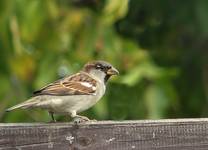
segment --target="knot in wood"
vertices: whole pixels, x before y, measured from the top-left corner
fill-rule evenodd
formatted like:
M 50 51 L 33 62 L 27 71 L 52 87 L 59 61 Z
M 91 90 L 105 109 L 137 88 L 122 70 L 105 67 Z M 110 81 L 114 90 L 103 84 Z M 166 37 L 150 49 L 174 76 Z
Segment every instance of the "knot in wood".
M 87 146 L 91 144 L 92 143 L 92 139 L 91 139 L 87 137 L 78 137 L 77 142 L 79 145 L 83 146 Z

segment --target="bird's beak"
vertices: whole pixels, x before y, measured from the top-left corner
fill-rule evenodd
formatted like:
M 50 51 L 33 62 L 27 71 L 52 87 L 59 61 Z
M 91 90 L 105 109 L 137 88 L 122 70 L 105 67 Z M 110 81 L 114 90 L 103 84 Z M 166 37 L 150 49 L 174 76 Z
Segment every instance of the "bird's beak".
M 107 74 L 110 75 L 118 75 L 119 73 L 119 71 L 113 67 L 110 69 L 108 69 Z

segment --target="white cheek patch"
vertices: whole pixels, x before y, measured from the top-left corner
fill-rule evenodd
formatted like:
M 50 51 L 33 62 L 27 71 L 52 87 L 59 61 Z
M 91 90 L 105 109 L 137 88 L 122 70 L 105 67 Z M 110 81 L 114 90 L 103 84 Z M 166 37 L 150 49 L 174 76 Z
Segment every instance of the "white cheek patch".
M 96 90 L 96 87 L 91 84 L 87 82 L 81 82 L 81 85 L 85 86 L 89 88 L 92 88 L 92 90 Z

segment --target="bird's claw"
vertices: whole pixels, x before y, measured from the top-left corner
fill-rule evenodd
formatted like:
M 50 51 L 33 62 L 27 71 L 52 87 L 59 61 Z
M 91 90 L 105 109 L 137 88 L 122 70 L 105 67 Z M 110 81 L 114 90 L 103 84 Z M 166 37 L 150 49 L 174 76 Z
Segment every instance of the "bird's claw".
M 91 120 L 84 116 L 77 116 L 73 118 L 73 122 L 76 124 L 78 124 L 89 121 Z

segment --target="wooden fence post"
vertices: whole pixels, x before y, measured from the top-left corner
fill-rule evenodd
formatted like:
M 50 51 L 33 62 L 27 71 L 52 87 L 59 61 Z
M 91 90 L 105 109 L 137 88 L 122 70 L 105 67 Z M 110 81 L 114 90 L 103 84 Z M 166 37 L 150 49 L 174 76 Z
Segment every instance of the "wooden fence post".
M 178 119 L 156 120 L 127 121 L 117 122 L 119 121 L 104 121 L 83 123 L 77 126 L 71 123 L 0 123 L 0 150 L 14 150 L 12 149 L 23 150 L 33 149 L 42 150 L 48 149 L 67 150 L 112 150 L 155 150 L 153 149 L 162 150 L 208 150 L 208 119 L 204 118 L 200 119 Z

